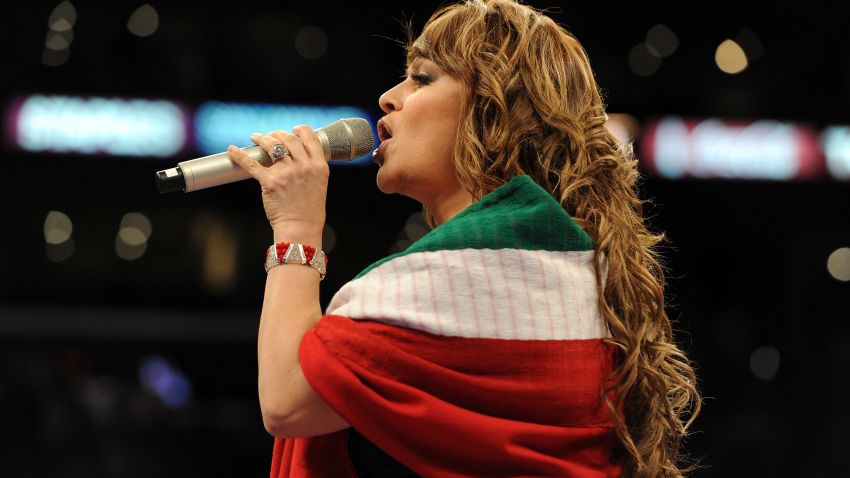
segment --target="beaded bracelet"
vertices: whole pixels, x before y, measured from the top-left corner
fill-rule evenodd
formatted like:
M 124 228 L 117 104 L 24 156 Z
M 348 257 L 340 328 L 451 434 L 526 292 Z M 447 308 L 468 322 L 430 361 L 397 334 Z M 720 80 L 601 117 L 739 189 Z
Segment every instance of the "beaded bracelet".
M 266 272 L 273 267 L 282 264 L 296 264 L 307 265 L 317 270 L 320 275 L 320 280 L 323 280 L 326 274 L 326 268 L 328 259 L 324 252 L 312 246 L 296 243 L 281 242 L 270 245 L 266 252 L 265 267 Z

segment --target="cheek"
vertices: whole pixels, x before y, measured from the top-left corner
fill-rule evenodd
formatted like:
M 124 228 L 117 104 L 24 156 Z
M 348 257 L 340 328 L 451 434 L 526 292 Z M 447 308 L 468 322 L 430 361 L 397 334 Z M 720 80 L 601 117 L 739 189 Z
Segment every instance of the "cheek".
M 412 145 L 415 149 L 412 153 L 421 152 L 427 155 L 451 155 L 456 140 L 458 125 L 458 116 L 432 109 L 422 111 L 422 115 L 411 116 L 413 133 L 410 137 L 412 141 Z
M 428 96 L 423 95 L 409 98 L 405 105 L 408 110 L 408 124 L 420 139 L 426 139 L 430 142 L 438 142 L 443 141 L 452 144 L 457 132 L 460 114 L 459 99 L 451 95 Z

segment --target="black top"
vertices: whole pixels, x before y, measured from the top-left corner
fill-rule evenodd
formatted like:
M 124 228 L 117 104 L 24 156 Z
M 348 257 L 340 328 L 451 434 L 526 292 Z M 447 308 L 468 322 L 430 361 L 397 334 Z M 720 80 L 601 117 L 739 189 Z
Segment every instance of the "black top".
M 365 438 L 352 427 L 349 431 L 347 445 L 349 455 L 359 477 L 364 478 L 409 478 L 418 476 Z

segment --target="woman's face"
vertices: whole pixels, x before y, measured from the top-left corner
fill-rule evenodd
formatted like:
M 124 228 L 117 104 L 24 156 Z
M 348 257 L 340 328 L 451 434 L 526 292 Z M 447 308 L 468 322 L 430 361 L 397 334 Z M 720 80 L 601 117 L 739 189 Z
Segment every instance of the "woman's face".
M 471 203 L 471 198 L 456 178 L 452 158 L 460 117 L 461 103 L 465 93 L 465 87 L 461 82 L 451 77 L 434 63 L 423 58 L 418 58 L 410 65 L 405 79 L 382 95 L 379 100 L 380 107 L 387 114 L 377 123 L 381 144 L 373 158 L 380 167 L 376 179 L 378 187 L 383 193 L 399 193 L 415 199 L 427 206 L 438 222 L 448 219 Z

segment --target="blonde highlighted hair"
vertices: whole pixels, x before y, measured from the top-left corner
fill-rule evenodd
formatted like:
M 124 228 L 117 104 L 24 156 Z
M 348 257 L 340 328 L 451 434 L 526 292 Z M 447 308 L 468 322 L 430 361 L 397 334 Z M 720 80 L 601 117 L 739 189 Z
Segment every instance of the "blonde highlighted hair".
M 650 232 L 643 221 L 643 202 L 636 193 L 639 174 L 631 147 L 619 143 L 606 129 L 605 106 L 587 56 L 577 39 L 539 10 L 508 0 L 469 0 L 463 3 L 441 7 L 427 22 L 420 36 L 407 42 L 408 64 L 419 56 L 430 60 L 467 86 L 453 158 L 458 177 L 476 200 L 518 175 L 528 175 L 551 193 L 596 242 L 595 265 L 600 306 L 612 336 L 606 340 L 618 348 L 619 358 L 612 382 L 601 392 L 610 411 L 621 447 L 616 458 L 624 464 L 624 477 L 678 477 L 695 467 L 686 463 L 680 447 L 702 405 L 694 370 L 686 354 L 675 344 L 671 324 L 665 309 L 664 272 L 657 249 L 664 236 Z M 607 260 L 607 279 L 603 282 L 601 273 Z

